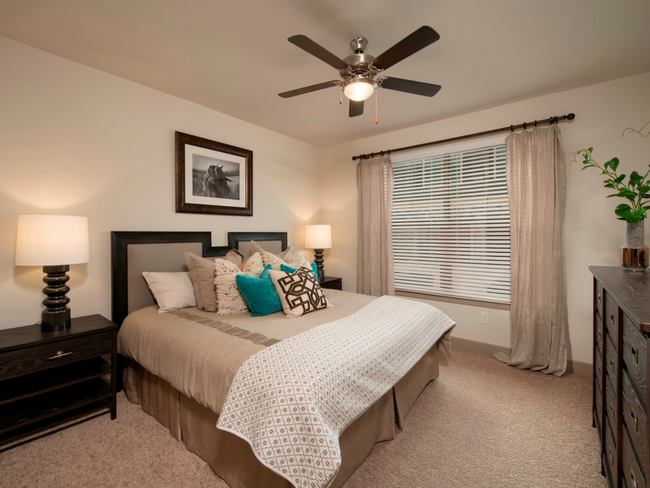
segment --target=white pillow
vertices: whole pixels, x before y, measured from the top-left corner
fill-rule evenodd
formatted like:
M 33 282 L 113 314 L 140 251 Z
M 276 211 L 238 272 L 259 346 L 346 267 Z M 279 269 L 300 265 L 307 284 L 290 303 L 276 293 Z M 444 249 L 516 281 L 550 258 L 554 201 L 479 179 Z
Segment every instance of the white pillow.
M 159 313 L 173 311 L 185 308 L 194 307 L 197 305 L 192 284 L 188 272 L 143 272 L 142 274 L 146 281 L 159 306 Z

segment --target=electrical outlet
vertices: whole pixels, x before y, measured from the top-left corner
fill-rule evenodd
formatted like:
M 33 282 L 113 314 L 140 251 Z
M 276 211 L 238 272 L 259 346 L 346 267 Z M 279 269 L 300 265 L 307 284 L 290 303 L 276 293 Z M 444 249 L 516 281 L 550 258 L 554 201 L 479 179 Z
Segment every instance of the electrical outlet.
M 481 323 L 484 324 L 488 324 L 489 322 L 488 312 L 481 312 Z

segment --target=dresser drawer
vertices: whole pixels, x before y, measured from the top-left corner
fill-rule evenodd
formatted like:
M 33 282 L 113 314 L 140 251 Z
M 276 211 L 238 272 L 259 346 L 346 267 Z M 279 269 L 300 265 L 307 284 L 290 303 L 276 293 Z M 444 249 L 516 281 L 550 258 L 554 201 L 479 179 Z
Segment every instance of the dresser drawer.
M 602 316 L 604 297 L 604 293 L 602 285 L 599 281 L 596 281 L 596 286 L 594 299 L 596 308 L 598 315 Z
M 603 377 L 602 368 L 602 361 L 600 353 L 596 350 L 595 360 L 595 364 L 594 368 L 595 372 L 595 381 L 598 386 L 601 390 L 601 392 L 603 387 L 602 384 Z
M 595 422 L 599 435 L 600 439 L 602 431 L 601 425 L 602 419 L 602 396 L 599 384 L 597 384 L 596 388 L 594 389 L 596 398 L 595 399 L 595 408 L 596 422 Z
M 616 396 L 613 388 L 611 379 L 607 373 L 605 376 L 605 411 L 610 423 L 614 426 L 616 425 L 617 411 L 617 407 Z M 614 441 L 617 442 L 616 436 L 614 434 Z
M 613 341 L 615 348 L 619 347 L 618 346 L 618 306 L 614 300 L 609 293 L 605 293 L 605 324 L 608 331 Z
M 46 344 L 7 352 L 0 355 L 0 378 L 4 380 L 73 362 L 94 357 L 112 352 L 112 332 L 104 332 Z
M 624 481 L 627 487 L 634 488 L 646 487 L 646 481 L 639 466 L 628 437 L 624 429 L 623 434 L 623 442 L 621 443 L 622 449 L 622 470 L 621 477 Z
M 648 384 L 647 370 L 648 364 L 648 355 L 646 338 L 630 321 L 627 316 L 623 315 L 623 359 L 624 367 L 628 372 L 632 385 L 637 391 L 642 404 L 645 410 L 647 406 Z
M 599 352 L 603 353 L 603 329 L 602 322 L 600 318 L 601 317 L 596 316 L 596 329 L 595 334 L 596 348 Z
M 616 373 L 618 370 L 618 356 L 611 337 L 608 332 L 605 336 L 605 365 L 606 371 L 610 378 L 615 393 L 616 391 Z
M 618 480 L 617 459 L 617 448 L 613 440 L 611 425 L 606 420 L 604 452 L 606 459 L 607 464 L 612 480 Z
M 648 460 L 649 448 L 649 441 L 647 433 L 647 418 L 636 392 L 628 379 L 627 374 L 623 373 L 623 402 L 622 406 L 623 410 L 623 420 L 626 425 L 632 445 L 639 459 L 644 460 Z

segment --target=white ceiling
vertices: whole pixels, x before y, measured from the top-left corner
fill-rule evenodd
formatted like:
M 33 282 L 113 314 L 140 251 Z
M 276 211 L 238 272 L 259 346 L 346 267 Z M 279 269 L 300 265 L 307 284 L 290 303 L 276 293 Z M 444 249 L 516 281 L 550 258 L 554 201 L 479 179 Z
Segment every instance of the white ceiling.
M 353 0 L 0 0 L 0 35 L 113 74 L 319 146 L 330 145 L 522 99 L 650 71 L 650 0 Z M 376 56 L 424 24 L 437 29 L 442 39 L 386 71 L 386 75 L 443 85 L 440 93 L 431 99 L 389 90 L 379 91 L 379 125 L 374 124 L 374 98 L 367 101 L 364 116 L 349 119 L 347 104 L 340 106 L 336 87 L 284 100 L 277 93 L 338 78 L 338 71 L 286 41 L 289 36 L 303 33 L 341 58 L 350 54 L 349 41 L 359 35 L 369 39 L 368 53 Z

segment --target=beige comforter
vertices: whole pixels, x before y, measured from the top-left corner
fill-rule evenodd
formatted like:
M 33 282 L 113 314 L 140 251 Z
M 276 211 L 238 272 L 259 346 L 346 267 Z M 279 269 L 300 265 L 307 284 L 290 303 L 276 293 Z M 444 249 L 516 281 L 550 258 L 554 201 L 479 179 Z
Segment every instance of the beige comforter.
M 325 290 L 328 299 L 334 306 L 290 320 L 281 312 L 265 317 L 252 317 L 248 314 L 230 315 L 223 316 L 193 308 L 175 312 L 159 314 L 155 305 L 132 313 L 125 320 L 118 335 L 118 352 L 136 361 L 150 372 L 165 380 L 182 393 L 219 414 L 223 405 L 233 378 L 244 361 L 257 352 L 274 343 L 304 332 L 322 324 L 332 322 L 355 313 L 373 301 L 375 297 L 333 290 Z

